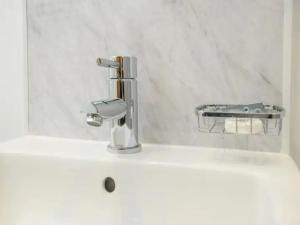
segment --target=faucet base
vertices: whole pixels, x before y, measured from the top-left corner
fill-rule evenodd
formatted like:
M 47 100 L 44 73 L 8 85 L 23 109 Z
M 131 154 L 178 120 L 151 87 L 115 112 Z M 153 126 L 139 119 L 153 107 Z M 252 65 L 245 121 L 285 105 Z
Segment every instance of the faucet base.
M 139 145 L 132 147 L 125 147 L 127 148 L 121 147 L 113 147 L 110 145 L 107 146 L 107 150 L 112 153 L 121 154 L 132 154 L 140 152 L 142 149 L 142 147 L 139 143 Z

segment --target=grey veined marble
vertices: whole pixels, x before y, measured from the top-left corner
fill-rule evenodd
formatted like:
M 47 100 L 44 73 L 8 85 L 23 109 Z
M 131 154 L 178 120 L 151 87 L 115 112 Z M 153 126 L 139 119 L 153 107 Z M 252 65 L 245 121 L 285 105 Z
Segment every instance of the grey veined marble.
M 112 55 L 133 55 L 138 57 L 140 128 L 142 142 L 192 145 L 278 151 L 280 147 L 280 138 L 212 135 L 198 133 L 195 128 L 196 122 L 194 107 L 200 104 L 213 103 L 244 103 L 263 102 L 273 104 L 282 104 L 282 72 L 283 0 L 103 0 L 28 0 L 28 43 L 29 77 L 29 122 L 30 132 L 34 134 L 87 139 L 108 140 L 108 124 L 101 128 L 88 127 L 84 121 L 84 115 L 80 113 L 91 100 L 99 100 L 107 97 L 107 70 L 97 67 L 95 61 L 98 56 L 106 57 Z

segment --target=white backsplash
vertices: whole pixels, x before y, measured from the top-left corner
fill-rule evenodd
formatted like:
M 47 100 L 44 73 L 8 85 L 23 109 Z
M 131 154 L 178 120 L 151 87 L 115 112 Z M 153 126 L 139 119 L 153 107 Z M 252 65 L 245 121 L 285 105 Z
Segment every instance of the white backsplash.
M 107 70 L 96 65 L 96 58 L 114 55 L 132 55 L 138 57 L 139 104 L 140 131 L 142 142 L 250 149 L 278 151 L 280 147 L 280 137 L 259 137 L 231 136 L 200 134 L 196 130 L 196 117 L 194 113 L 195 106 L 210 103 L 247 103 L 262 102 L 281 105 L 282 99 L 283 0 L 141 0 L 137 1 L 127 0 L 88 0 L 84 1 L 72 0 L 28 0 L 28 43 L 29 77 L 29 129 L 33 134 L 86 139 L 108 140 L 109 134 L 108 123 L 101 128 L 90 127 L 85 124 L 84 115 L 80 113 L 91 100 L 106 99 L 108 90 L 107 79 Z

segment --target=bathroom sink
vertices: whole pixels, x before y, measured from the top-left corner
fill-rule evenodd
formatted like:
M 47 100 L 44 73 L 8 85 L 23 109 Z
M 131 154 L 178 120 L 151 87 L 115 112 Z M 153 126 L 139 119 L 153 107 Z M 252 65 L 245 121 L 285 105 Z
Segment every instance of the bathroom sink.
M 300 225 L 300 178 L 298 170 L 289 156 L 281 154 L 250 152 L 245 151 L 179 146 L 143 145 L 143 151 L 137 154 L 117 155 L 106 152 L 106 142 L 86 141 L 28 136 L 1 144 L 0 149 L 0 224 L 7 225 L 200 225 Z M 109 177 L 110 183 L 104 184 L 104 180 Z

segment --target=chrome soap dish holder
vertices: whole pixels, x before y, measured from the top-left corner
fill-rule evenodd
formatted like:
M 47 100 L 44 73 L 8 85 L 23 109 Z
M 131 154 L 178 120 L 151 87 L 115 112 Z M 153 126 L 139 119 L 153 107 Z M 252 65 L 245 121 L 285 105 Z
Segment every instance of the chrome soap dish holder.
M 203 105 L 196 107 L 195 112 L 198 118 L 198 129 L 200 132 L 211 133 L 240 134 L 253 135 L 271 135 L 275 136 L 280 135 L 282 128 L 282 119 L 284 116 L 285 112 L 283 108 L 275 105 L 265 105 L 262 103 L 254 103 L 256 104 L 240 105 Z

